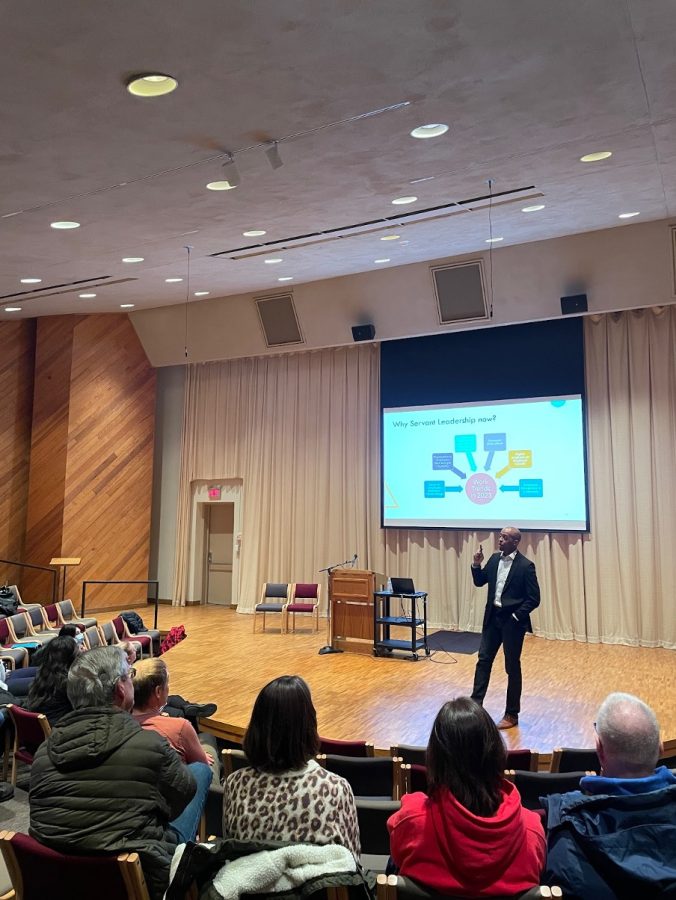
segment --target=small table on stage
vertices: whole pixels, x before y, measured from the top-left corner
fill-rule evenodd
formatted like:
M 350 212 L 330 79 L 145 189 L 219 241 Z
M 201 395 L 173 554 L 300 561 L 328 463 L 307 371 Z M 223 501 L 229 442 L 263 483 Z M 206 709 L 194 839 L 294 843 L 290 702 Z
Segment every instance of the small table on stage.
M 66 599 L 66 587 L 67 569 L 71 566 L 78 566 L 81 562 L 81 557 L 71 557 L 67 558 L 55 557 L 50 560 L 50 565 L 55 566 L 62 566 L 62 583 L 61 600 Z
M 389 653 L 393 650 L 403 651 L 410 654 L 413 660 L 419 660 L 418 650 L 423 650 L 428 657 L 431 653 L 427 641 L 427 593 L 420 591 L 413 593 L 394 593 L 390 591 L 375 591 L 374 596 L 374 638 L 373 651 L 376 656 L 380 656 L 384 652 Z M 391 638 L 390 633 L 392 625 L 411 629 L 411 638 L 406 640 Z M 391 615 L 391 603 L 392 599 L 399 600 L 401 604 L 410 604 L 410 610 L 402 610 L 402 615 Z M 417 637 L 417 629 L 422 626 L 423 636 Z M 420 601 L 422 609 L 417 605 Z

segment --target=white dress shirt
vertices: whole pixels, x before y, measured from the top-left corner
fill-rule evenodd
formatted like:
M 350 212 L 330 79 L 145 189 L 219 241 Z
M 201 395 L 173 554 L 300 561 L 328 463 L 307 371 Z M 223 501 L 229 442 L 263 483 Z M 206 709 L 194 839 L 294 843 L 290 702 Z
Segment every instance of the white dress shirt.
M 515 558 L 517 550 L 506 556 L 501 556 L 498 565 L 496 580 L 496 586 L 494 600 L 494 606 L 498 607 L 502 607 L 501 598 L 503 590 L 511 568 L 512 563 Z

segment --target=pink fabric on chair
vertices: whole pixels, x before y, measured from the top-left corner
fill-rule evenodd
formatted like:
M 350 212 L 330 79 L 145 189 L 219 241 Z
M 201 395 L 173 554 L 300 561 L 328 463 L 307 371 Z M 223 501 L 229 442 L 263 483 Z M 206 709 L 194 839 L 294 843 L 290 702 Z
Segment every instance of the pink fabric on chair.
M 287 611 L 292 612 L 309 612 L 307 613 L 314 612 L 315 604 L 309 603 L 292 603 L 287 606 Z
M 318 583 L 296 583 L 293 600 L 300 599 L 316 599 L 317 595 Z

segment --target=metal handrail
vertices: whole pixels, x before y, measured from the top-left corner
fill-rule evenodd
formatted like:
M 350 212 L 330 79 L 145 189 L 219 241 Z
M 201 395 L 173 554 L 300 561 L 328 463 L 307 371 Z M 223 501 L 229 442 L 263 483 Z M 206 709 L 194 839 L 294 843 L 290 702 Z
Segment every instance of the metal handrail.
M 80 616 L 84 618 L 86 605 L 86 589 L 88 585 L 105 585 L 126 584 L 130 585 L 135 584 L 155 585 L 154 597 L 147 597 L 148 600 L 154 599 L 154 621 L 153 628 L 157 630 L 158 614 L 159 580 L 88 580 L 82 582 L 82 594 Z
M 24 563 L 12 560 L 0 559 L 0 564 L 5 564 L 38 570 L 50 572 L 53 578 L 52 595 L 52 602 L 56 604 L 57 598 L 58 572 L 56 568 L 50 566 L 46 566 Z

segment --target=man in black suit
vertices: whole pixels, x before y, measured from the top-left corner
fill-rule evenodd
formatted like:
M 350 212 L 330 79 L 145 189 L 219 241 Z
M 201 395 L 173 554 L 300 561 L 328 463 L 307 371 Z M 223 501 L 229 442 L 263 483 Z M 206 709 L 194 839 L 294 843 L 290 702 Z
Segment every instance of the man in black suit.
M 507 729 L 518 725 L 522 684 L 520 657 L 526 631 L 532 632 L 530 613 L 540 604 L 540 592 L 534 564 L 517 550 L 522 535 L 516 527 L 504 527 L 500 533 L 498 543 L 500 552 L 492 554 L 485 566 L 481 568 L 484 558 L 482 547 L 474 554 L 471 570 L 474 584 L 478 587 L 488 584 L 488 595 L 482 630 L 482 635 L 471 698 L 482 704 L 488 688 L 493 661 L 502 644 L 508 681 L 505 714 L 497 726 L 501 729 Z

